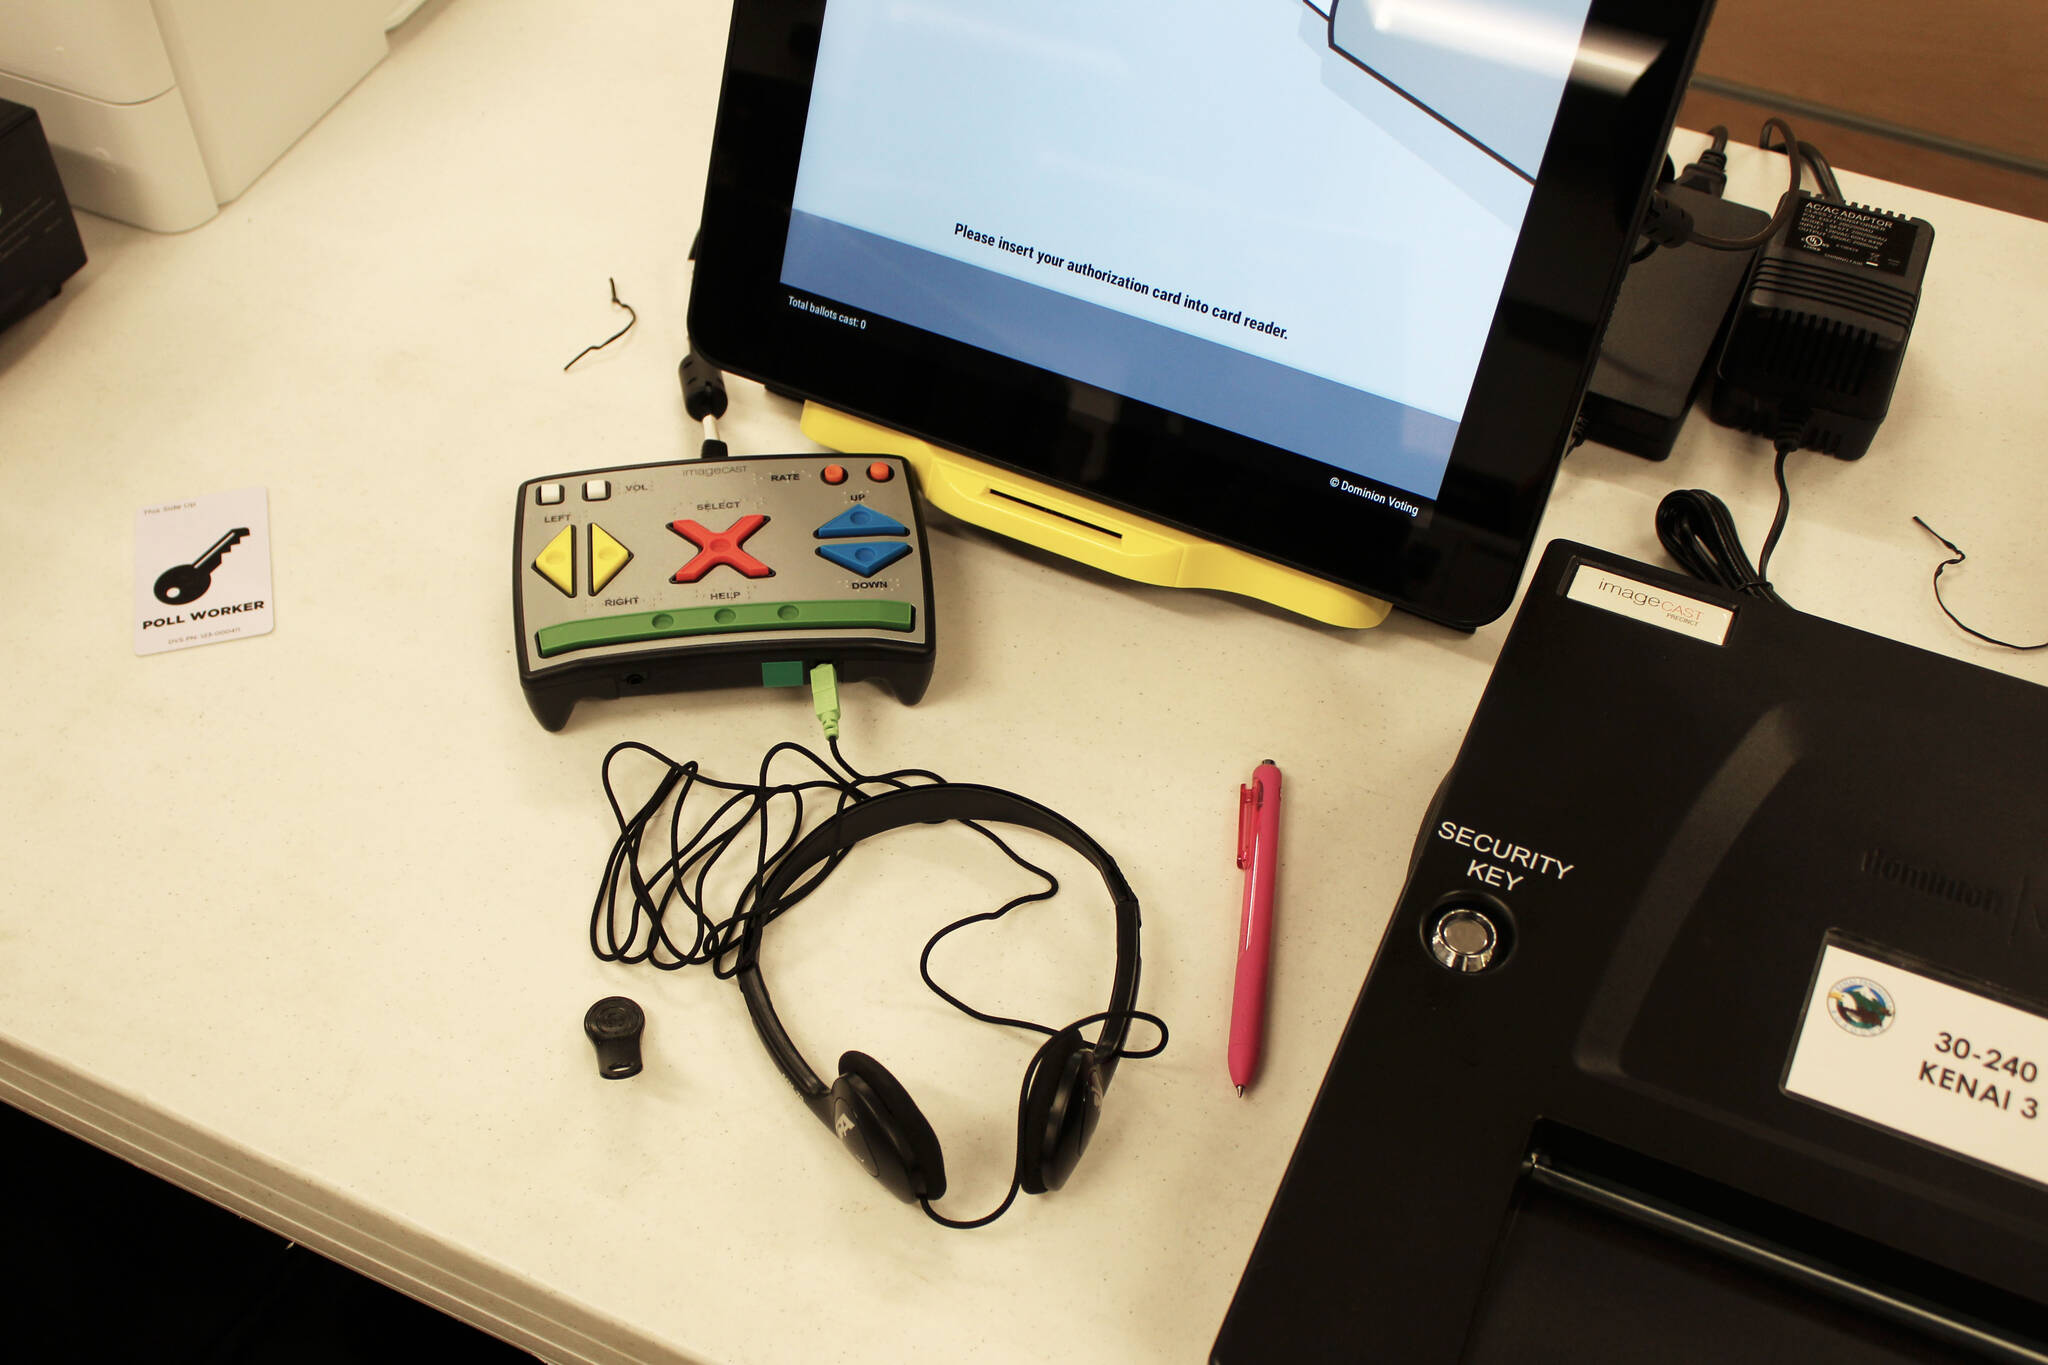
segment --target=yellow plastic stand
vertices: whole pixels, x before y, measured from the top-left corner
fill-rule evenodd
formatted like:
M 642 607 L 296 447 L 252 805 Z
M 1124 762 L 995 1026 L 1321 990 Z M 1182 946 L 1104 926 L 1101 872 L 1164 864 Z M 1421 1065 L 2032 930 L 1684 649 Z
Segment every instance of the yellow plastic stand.
M 843 452 L 887 454 L 903 457 L 916 470 L 926 500 L 950 515 L 1116 575 L 1156 585 L 1217 590 L 1250 597 L 1327 624 L 1358 630 L 1379 625 L 1391 611 L 1389 603 L 1235 549 L 1183 533 L 814 403 L 807 403 L 800 423 L 805 434 L 826 447 Z

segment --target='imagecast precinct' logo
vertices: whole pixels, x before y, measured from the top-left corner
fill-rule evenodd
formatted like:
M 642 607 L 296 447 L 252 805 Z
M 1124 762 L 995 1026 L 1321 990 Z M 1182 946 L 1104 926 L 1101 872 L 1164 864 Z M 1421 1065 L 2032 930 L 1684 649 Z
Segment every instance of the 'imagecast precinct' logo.
M 1888 1030 L 1896 1019 L 1896 1003 L 1888 990 L 1868 978 L 1850 977 L 1836 983 L 1828 991 L 1827 1008 L 1830 1018 L 1845 1031 L 1857 1036 L 1875 1036 Z

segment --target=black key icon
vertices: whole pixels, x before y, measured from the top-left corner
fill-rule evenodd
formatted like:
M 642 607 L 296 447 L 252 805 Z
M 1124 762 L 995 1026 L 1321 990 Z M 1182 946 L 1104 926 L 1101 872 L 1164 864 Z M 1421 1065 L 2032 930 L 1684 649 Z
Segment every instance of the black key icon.
M 175 565 L 161 574 L 155 582 L 153 590 L 156 597 L 165 604 L 182 605 L 202 597 L 210 586 L 212 573 L 219 567 L 224 555 L 249 534 L 248 528 L 237 528 L 230 531 L 192 563 Z

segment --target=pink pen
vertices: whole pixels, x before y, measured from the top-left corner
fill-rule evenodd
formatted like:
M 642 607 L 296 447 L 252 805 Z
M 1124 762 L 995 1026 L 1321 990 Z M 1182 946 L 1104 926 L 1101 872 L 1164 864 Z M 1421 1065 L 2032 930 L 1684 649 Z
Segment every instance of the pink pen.
M 1228 1054 L 1229 1075 L 1241 1098 L 1258 1068 L 1263 1046 L 1278 841 L 1281 777 L 1278 768 L 1269 758 L 1256 767 L 1251 784 L 1240 788 L 1237 864 L 1245 873 Z

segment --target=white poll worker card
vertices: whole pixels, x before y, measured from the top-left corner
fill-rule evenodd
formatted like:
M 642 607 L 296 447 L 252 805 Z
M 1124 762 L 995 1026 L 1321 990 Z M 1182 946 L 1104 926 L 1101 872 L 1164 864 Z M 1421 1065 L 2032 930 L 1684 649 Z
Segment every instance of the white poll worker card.
M 144 655 L 270 633 L 274 625 L 266 489 L 257 487 L 168 502 L 143 508 L 137 515 L 135 533 L 136 571 L 134 605 L 136 654 Z

